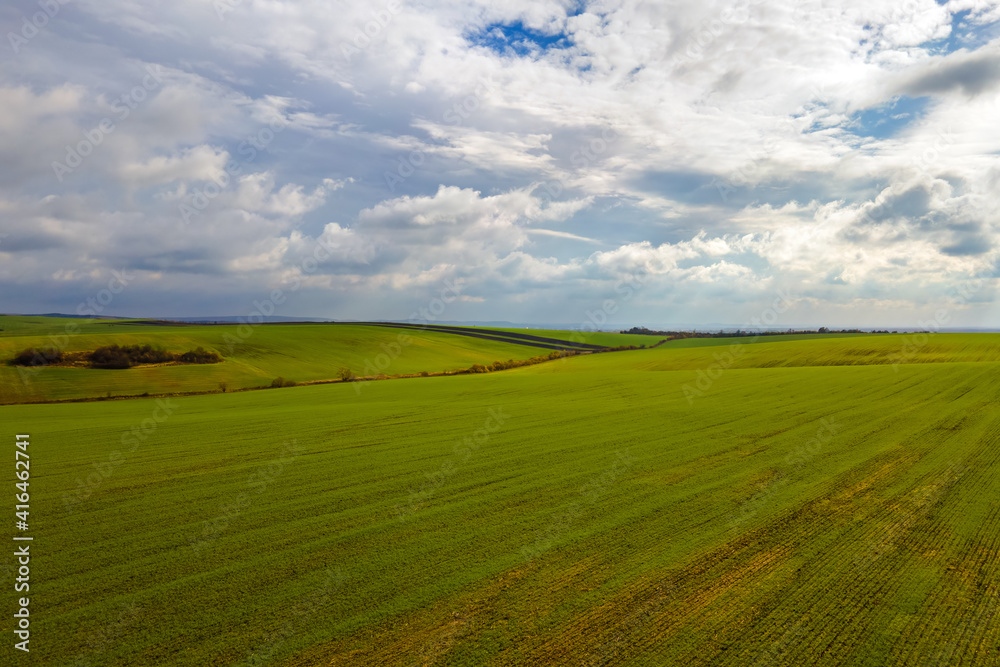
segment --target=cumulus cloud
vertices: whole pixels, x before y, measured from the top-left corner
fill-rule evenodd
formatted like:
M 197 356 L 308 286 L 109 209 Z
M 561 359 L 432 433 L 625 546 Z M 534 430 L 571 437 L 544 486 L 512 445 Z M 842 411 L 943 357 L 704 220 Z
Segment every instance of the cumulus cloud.
M 985 0 L 866 0 L 786 2 L 687 0 L 667 5 L 631 0 L 402 3 L 144 3 L 78 0 L 72 25 L 55 20 L 0 69 L 0 92 L 6 104 L 0 123 L 1 286 L 36 283 L 38 304 L 11 301 L 6 310 L 58 310 L 122 265 L 138 271 L 134 301 L 119 301 L 137 315 L 200 314 L 175 304 L 197 302 L 202 315 L 230 312 L 277 285 L 302 283 L 297 313 L 339 317 L 400 317 L 444 280 L 460 281 L 466 290 L 454 318 L 575 320 L 627 279 L 646 276 L 620 317 L 644 316 L 647 323 L 720 318 L 708 308 L 737 315 L 785 284 L 801 288 L 804 319 L 827 311 L 856 324 L 919 309 L 971 275 L 995 270 L 1000 254 L 997 244 L 1000 136 L 992 125 L 1000 110 L 999 3 Z M 77 166 L 61 171 L 52 165 L 84 152 Z M 976 322 L 996 316 L 983 300 Z
M 224 151 L 220 151 L 208 146 L 199 146 L 184 150 L 178 154 L 170 156 L 156 156 L 144 162 L 133 162 L 124 164 L 119 172 L 122 180 L 139 187 L 168 184 L 177 181 L 196 181 L 215 180 L 221 178 L 229 155 Z

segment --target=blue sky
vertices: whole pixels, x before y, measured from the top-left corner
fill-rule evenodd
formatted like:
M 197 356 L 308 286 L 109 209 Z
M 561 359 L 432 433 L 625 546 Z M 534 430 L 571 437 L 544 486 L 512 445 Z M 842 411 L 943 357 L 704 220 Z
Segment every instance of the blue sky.
M 440 319 L 583 323 L 602 311 L 610 326 L 749 322 L 783 294 L 793 306 L 783 316 L 789 325 L 904 327 L 946 315 L 949 326 L 1000 326 L 995 290 L 1000 222 L 1000 5 L 976 0 L 733 2 L 262 2 L 234 0 L 137 3 L 112 0 L 43 5 L 17 0 L 1 8 L 0 92 L 5 106 L 0 132 L 0 312 L 73 312 L 123 271 L 128 283 L 104 307 L 103 314 L 142 316 L 246 315 L 278 289 L 284 296 L 275 313 L 347 319 L 402 319 L 437 299 L 448 284 L 459 287 Z

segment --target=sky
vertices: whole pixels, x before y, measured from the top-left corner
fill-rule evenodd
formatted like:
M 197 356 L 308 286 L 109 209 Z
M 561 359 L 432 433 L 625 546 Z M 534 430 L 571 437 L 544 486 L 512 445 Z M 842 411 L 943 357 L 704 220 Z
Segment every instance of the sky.
M 406 319 L 564 323 L 576 327 L 765 322 L 780 326 L 1000 327 L 1000 303 L 1000 3 L 970 0 L 580 2 L 576 0 L 314 2 L 275 0 L 14 0 L 0 9 L 0 311 L 149 317 L 277 315 L 355 320 Z

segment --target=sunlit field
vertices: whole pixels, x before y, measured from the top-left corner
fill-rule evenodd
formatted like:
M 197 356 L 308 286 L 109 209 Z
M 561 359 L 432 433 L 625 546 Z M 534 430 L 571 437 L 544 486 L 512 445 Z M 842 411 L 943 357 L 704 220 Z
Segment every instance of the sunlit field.
M 674 341 L 656 348 L 576 356 L 505 371 L 367 382 L 362 393 L 349 383 L 182 397 L 0 407 L 3 423 L 31 429 L 36 549 L 33 613 L 43 664 L 506 665 L 988 665 L 1000 661 L 997 584 L 1000 574 L 1000 479 L 1000 339 L 993 335 L 938 335 L 922 340 L 890 335 L 802 339 L 730 339 L 719 345 Z M 327 350 L 331 366 L 377 354 L 382 339 L 365 327 L 261 327 L 247 343 L 289 356 L 269 373 L 309 366 L 299 355 Z M 415 371 L 491 362 L 504 344 L 429 333 L 398 356 L 398 368 Z M 162 340 L 166 346 L 208 342 L 212 327 L 131 333 L 137 341 Z

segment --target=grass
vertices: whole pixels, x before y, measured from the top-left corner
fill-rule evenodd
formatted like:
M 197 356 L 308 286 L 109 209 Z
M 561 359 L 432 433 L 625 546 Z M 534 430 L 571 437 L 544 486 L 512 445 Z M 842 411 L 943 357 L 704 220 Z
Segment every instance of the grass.
M 679 370 L 705 370 L 714 365 L 723 369 L 745 369 L 858 365 L 878 365 L 893 373 L 895 367 L 912 364 L 956 362 L 985 362 L 1000 361 L 1000 335 L 976 333 L 972 334 L 934 334 L 921 339 L 920 334 L 894 335 L 851 335 L 827 338 L 806 336 L 712 339 L 692 339 L 671 341 L 656 349 L 612 358 L 602 355 L 594 363 L 612 369 L 625 365 L 631 368 L 656 371 Z
M 996 663 L 1000 527 L 1000 372 L 995 335 L 936 335 L 895 370 L 887 363 L 906 341 L 900 335 L 757 342 L 692 402 L 682 389 L 715 359 L 720 347 L 670 347 L 572 358 L 498 373 L 374 382 L 361 395 L 340 384 L 257 392 L 151 400 L 0 407 L 0 420 L 32 436 L 33 623 L 44 663 L 137 664 L 412 665 L 416 664 L 851 665 L 986 664 Z
M 198 366 L 158 366 L 119 370 L 55 367 L 26 371 L 0 364 L 0 404 L 124 396 L 154 395 L 217 391 L 223 384 L 231 391 L 269 386 L 276 376 L 300 383 L 333 380 L 344 366 L 359 376 L 392 375 L 453 371 L 499 360 L 524 359 L 548 353 L 551 349 L 455 335 L 436 331 L 417 331 L 364 325 L 288 324 L 240 328 L 236 325 L 171 325 L 119 320 L 88 320 L 0 315 L 0 359 L 9 360 L 26 348 L 58 346 L 66 352 L 89 351 L 105 345 L 159 345 L 170 351 L 181 352 L 202 346 L 225 357 L 224 363 Z M 764 347 L 761 357 L 748 355 L 733 367 L 752 367 L 768 363 L 782 365 L 813 365 L 819 363 L 885 363 L 887 357 L 902 350 L 907 338 L 900 336 L 865 337 L 859 353 L 850 346 L 855 337 L 801 336 L 759 337 L 754 345 L 804 343 L 781 349 L 794 351 L 794 358 L 780 359 Z M 690 339 L 666 342 L 662 348 L 692 351 L 687 355 L 649 356 L 650 364 L 659 368 L 704 367 L 712 364 L 715 351 L 752 339 Z M 607 346 L 656 344 L 660 338 L 629 334 L 509 329 L 499 330 Z M 921 349 L 916 361 L 969 359 L 978 361 L 984 352 L 1000 359 L 987 334 L 971 335 L 968 350 L 957 350 L 954 343 L 939 351 L 934 344 Z
M 548 349 L 429 331 L 423 332 L 362 325 L 271 325 L 243 328 L 233 325 L 189 325 L 165 326 L 123 321 L 97 321 L 0 316 L 0 359 L 7 361 L 26 348 L 58 346 L 67 352 L 91 350 L 107 345 L 157 344 L 172 352 L 183 352 L 201 346 L 226 358 L 222 364 L 191 366 L 162 366 L 117 370 L 51 367 L 26 372 L 8 365 L 0 365 L 0 403 L 16 403 L 112 396 L 216 391 L 222 382 L 231 390 L 268 386 L 278 376 L 299 382 L 335 379 L 343 366 L 360 376 L 396 375 L 464 369 L 477 363 L 488 364 L 496 360 L 525 359 L 552 351 Z
M 576 331 L 536 329 L 500 328 L 495 330 L 506 332 L 524 334 L 568 340 L 611 347 L 627 345 L 646 346 L 654 345 L 665 337 L 633 334 L 624 334 L 612 332 Z

